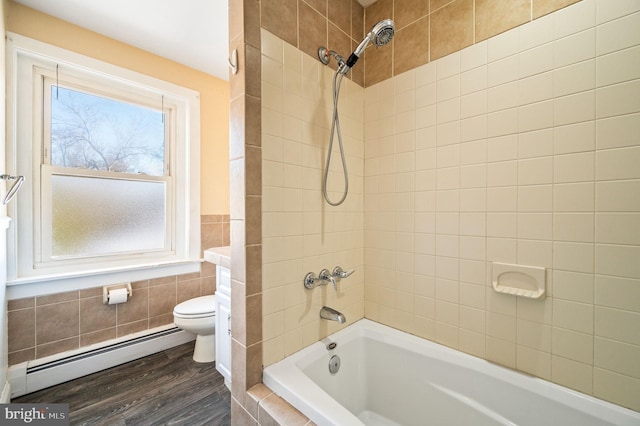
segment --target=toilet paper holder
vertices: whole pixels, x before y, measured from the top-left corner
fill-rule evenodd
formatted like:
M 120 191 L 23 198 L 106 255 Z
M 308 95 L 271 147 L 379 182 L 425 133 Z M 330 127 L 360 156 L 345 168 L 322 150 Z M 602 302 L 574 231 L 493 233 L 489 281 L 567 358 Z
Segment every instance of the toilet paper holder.
M 109 304 L 109 295 L 111 291 L 121 289 L 126 289 L 127 293 L 127 301 L 131 296 L 132 298 L 132 289 L 130 281 L 129 283 L 120 284 L 109 286 L 103 286 L 103 304 Z

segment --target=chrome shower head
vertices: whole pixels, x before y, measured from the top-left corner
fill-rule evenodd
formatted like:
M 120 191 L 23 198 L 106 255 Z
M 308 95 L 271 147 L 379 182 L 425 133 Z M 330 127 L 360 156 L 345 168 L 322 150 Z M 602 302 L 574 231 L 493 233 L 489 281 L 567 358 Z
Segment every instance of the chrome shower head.
M 377 47 L 383 46 L 389 43 L 393 38 L 395 31 L 395 26 L 393 20 L 389 19 L 385 19 L 375 24 L 371 30 L 347 60 L 345 66 L 342 67 L 342 74 L 346 73 L 357 61 L 364 51 L 368 44 L 372 42 Z

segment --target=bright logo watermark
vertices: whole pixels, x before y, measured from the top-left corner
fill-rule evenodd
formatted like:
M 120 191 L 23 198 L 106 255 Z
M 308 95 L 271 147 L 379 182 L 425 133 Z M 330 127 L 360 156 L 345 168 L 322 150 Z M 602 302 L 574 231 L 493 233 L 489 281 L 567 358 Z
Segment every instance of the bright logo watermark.
M 69 419 L 69 404 L 2 404 L 0 410 L 0 424 L 9 426 L 14 425 L 60 426 L 67 426 L 70 424 Z

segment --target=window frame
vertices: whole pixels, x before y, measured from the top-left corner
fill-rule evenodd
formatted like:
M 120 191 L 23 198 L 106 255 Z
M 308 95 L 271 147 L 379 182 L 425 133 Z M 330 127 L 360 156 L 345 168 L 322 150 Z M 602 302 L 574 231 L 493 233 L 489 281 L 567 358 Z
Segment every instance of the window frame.
M 131 281 L 198 271 L 200 262 L 200 134 L 199 92 L 16 34 L 7 33 L 7 144 L 6 156 L 7 170 L 27 177 L 20 192 L 8 206 L 8 213 L 12 220 L 8 233 L 7 254 L 7 271 L 9 292 L 24 294 L 58 291 L 62 288 L 85 288 L 125 281 Z M 100 256 L 99 258 L 39 262 L 40 227 L 38 218 L 41 211 L 41 178 L 47 167 L 56 168 L 50 164 L 46 165 L 43 157 L 44 137 L 43 84 L 41 74 L 48 77 L 74 81 L 111 97 L 126 97 L 144 100 L 158 99 L 172 124 L 167 149 L 170 153 L 164 164 L 169 167 L 169 173 L 164 174 L 172 184 L 167 197 L 168 227 L 172 242 L 168 251 L 132 254 Z M 82 174 L 80 169 L 68 174 Z

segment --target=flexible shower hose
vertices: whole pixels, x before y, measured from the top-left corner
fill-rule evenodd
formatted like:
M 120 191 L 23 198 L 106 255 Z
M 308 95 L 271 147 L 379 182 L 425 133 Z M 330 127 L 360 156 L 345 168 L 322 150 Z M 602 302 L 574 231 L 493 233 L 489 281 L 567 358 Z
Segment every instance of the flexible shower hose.
M 338 111 L 338 101 L 340 88 L 342 79 L 344 76 L 338 69 L 334 75 L 333 84 L 333 113 L 330 137 L 324 173 L 323 188 L 323 194 L 326 202 L 332 206 L 338 206 L 344 202 L 348 193 L 348 176 L 346 160 L 342 139 Z M 328 195 L 327 188 L 327 183 L 330 163 L 331 159 L 334 136 L 337 132 L 337 135 L 340 151 L 344 175 L 344 192 L 341 199 L 336 202 L 331 201 Z

